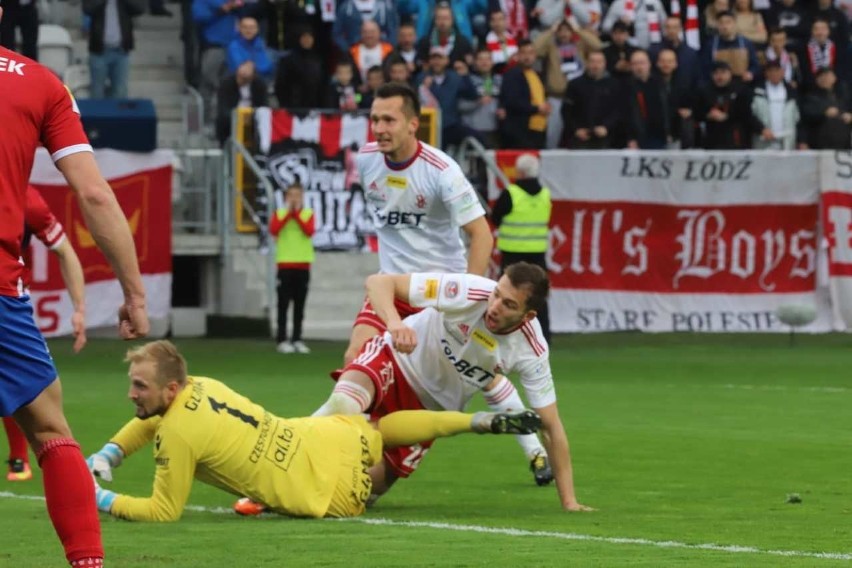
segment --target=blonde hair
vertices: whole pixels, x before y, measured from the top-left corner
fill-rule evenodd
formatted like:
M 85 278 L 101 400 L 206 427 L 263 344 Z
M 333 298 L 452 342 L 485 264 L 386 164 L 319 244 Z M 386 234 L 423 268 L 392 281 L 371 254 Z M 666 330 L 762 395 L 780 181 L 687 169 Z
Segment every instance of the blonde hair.
M 157 370 L 156 380 L 160 386 L 164 386 L 170 381 L 174 380 L 180 385 L 185 384 L 187 379 L 187 368 L 186 361 L 174 344 L 167 340 L 156 340 L 129 350 L 126 355 L 124 361 L 128 363 L 138 363 L 146 361 L 154 362 Z

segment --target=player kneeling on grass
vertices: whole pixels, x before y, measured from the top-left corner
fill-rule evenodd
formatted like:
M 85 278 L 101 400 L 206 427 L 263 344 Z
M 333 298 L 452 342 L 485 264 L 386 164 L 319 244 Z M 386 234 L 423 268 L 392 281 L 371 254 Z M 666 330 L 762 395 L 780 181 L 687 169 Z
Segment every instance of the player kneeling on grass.
M 95 486 L 98 509 L 123 519 L 142 521 L 174 521 L 180 518 L 191 489 L 193 478 L 263 504 L 271 511 L 297 517 L 347 517 L 362 514 L 373 487 L 368 469 L 380 460 L 384 447 L 409 445 L 434 438 L 466 433 L 529 433 L 537 431 L 541 419 L 529 409 L 519 413 L 477 413 L 413 411 L 393 413 L 372 423 L 361 416 L 340 416 L 286 419 L 278 417 L 212 378 L 187 376 L 186 362 L 175 346 L 167 341 L 155 341 L 128 352 L 130 386 L 129 397 L 136 406 L 136 417 L 130 421 L 97 453 L 87 459 L 91 472 L 104 480 L 112 480 L 112 471 L 122 460 L 153 440 L 156 470 L 152 497 L 140 498 L 123 495 Z
M 531 407 L 542 417 L 542 440 L 550 458 L 562 507 L 571 511 L 590 510 L 576 499 L 568 440 L 559 415 L 549 360 L 549 349 L 535 315 L 546 300 L 549 289 L 547 274 L 540 267 L 524 262 L 510 265 L 498 282 L 470 274 L 375 274 L 367 279 L 368 298 L 374 310 L 387 325 L 387 331 L 367 342 L 356 359 L 346 366 L 332 394 L 321 410 L 328 414 L 357 414 L 368 411 L 374 419 L 399 410 L 427 409 L 462 410 L 474 396 L 500 374 L 518 373 Z M 431 442 L 385 450 L 383 461 L 372 471 L 374 494 L 381 495 L 400 477 L 406 477 L 415 471 Z M 394 301 L 400 300 L 423 310 L 402 320 Z

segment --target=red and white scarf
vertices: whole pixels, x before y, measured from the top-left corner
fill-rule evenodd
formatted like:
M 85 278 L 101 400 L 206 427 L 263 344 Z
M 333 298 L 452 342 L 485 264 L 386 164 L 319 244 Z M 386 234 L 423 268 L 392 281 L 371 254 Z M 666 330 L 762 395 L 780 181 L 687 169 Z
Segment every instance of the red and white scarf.
M 485 43 L 486 47 L 491 54 L 492 62 L 496 65 L 507 63 L 518 51 L 517 39 L 509 32 L 506 32 L 502 39 L 498 37 L 494 31 L 491 31 L 487 34 Z
M 789 83 L 793 81 L 793 69 L 792 60 L 788 52 L 784 50 L 779 54 L 775 53 L 771 48 L 767 48 L 765 52 L 766 61 L 774 61 L 778 60 L 784 72 L 784 80 Z
M 529 32 L 529 26 L 525 4 L 523 0 L 500 0 L 499 3 L 502 12 L 507 15 L 507 29 L 516 39 L 523 39 L 527 37 Z
M 819 69 L 826 68 L 834 69 L 836 64 L 836 46 L 831 40 L 827 40 L 824 46 L 820 46 L 815 40 L 811 39 L 807 45 L 807 51 L 811 72 L 815 74 Z

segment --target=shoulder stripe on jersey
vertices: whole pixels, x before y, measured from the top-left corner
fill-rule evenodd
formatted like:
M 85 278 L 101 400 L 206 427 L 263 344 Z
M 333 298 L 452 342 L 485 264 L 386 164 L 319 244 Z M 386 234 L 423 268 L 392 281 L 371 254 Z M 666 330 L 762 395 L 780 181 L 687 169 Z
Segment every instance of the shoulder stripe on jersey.
M 424 147 L 422 153 L 430 158 L 435 161 L 438 166 L 445 168 L 449 165 L 439 156 L 435 153 L 428 149 Z
M 448 165 L 444 163 L 437 158 L 429 154 L 424 150 L 419 156 L 426 162 L 442 171 L 447 169 Z
M 360 148 L 359 153 L 373 153 L 379 151 L 378 144 L 375 142 L 369 142 Z
M 467 297 L 468 300 L 479 301 L 487 301 L 489 297 L 489 296 L 485 295 L 475 294 L 471 294 L 469 293 Z
M 543 354 L 545 350 L 537 338 L 534 330 L 531 325 L 527 322 L 520 328 L 525 337 L 532 348 L 537 357 Z
M 469 288 L 468 291 L 470 293 L 483 293 L 487 295 L 491 294 L 491 290 L 474 288 Z

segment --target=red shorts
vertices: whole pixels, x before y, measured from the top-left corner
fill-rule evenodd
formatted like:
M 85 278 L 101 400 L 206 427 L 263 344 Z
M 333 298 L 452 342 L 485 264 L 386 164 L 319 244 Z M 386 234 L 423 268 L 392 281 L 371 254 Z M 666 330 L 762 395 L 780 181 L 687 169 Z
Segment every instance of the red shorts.
M 375 420 L 393 412 L 404 410 L 424 410 L 423 406 L 403 375 L 394 358 L 391 347 L 385 344 L 381 336 L 375 336 L 366 342 L 358 356 L 343 371 L 351 369 L 365 373 L 373 382 L 375 389 L 374 399 L 370 410 L 371 418 Z M 395 474 L 400 477 L 407 477 L 414 472 L 432 444 L 433 440 L 413 445 L 384 449 L 384 457 Z
M 372 308 L 368 298 L 365 298 L 364 303 L 356 318 L 354 325 L 362 324 L 371 326 L 382 332 L 386 331 L 386 325 Z M 408 316 L 419 312 L 423 308 L 416 308 L 401 300 L 395 299 L 394 304 L 402 319 Z

